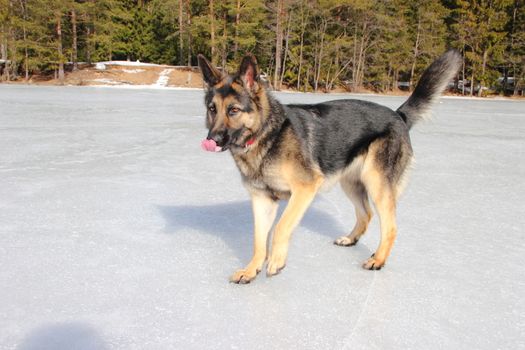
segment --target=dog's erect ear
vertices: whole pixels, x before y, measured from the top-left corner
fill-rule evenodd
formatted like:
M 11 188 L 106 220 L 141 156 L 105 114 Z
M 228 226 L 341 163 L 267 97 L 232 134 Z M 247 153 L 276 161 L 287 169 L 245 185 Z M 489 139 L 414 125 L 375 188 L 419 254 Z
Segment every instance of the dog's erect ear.
M 247 54 L 243 59 L 239 69 L 239 73 L 238 74 L 244 85 L 247 89 L 253 90 L 257 85 L 259 79 L 259 75 L 257 63 L 256 58 L 251 54 Z
M 200 53 L 198 56 L 198 62 L 203 78 L 204 82 L 210 87 L 216 84 L 221 80 L 222 76 L 221 72 L 217 68 L 213 67 L 211 63 Z

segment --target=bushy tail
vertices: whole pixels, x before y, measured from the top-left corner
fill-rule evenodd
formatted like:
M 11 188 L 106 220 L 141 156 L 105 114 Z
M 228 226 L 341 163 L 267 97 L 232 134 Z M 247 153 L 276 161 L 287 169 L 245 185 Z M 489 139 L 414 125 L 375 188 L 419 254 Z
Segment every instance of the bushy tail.
M 405 121 L 409 129 L 417 122 L 422 119 L 430 112 L 430 108 L 435 101 L 442 93 L 458 71 L 461 66 L 462 59 L 460 53 L 456 50 L 449 50 L 433 62 L 423 73 L 414 91 L 405 103 L 398 108 L 397 113 L 400 114 Z

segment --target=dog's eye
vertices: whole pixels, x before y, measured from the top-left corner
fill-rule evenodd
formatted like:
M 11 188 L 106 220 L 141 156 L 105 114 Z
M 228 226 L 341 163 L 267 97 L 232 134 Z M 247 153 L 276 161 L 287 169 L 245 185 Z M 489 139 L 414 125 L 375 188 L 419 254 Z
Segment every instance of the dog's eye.
M 215 113 L 216 111 L 216 110 L 215 106 L 211 105 L 213 106 L 209 106 L 209 108 L 208 108 L 210 112 Z
M 233 116 L 240 112 L 240 109 L 236 107 L 231 107 L 233 108 L 229 109 L 229 112 L 228 112 L 230 116 Z

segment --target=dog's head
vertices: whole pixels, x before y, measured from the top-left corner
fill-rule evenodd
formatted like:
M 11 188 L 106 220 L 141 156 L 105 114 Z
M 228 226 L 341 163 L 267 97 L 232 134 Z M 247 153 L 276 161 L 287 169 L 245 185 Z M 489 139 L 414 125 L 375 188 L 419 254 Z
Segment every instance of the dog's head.
M 207 140 L 215 142 L 217 151 L 223 151 L 229 149 L 233 151 L 243 149 L 254 142 L 254 138 L 268 109 L 268 102 L 265 90 L 260 82 L 256 59 L 252 54 L 244 57 L 237 73 L 233 75 L 222 73 L 209 62 L 203 55 L 199 55 L 198 60 L 204 81 L 206 85 L 205 104 L 207 110 L 206 123 L 208 130 Z

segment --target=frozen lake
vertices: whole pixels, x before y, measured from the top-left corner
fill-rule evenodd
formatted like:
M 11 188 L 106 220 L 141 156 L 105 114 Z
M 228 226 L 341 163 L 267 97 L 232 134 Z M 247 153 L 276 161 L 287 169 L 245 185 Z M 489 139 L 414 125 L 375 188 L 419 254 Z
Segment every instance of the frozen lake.
M 416 126 L 411 134 L 417 162 L 398 208 L 398 238 L 385 268 L 375 272 L 363 270 L 360 265 L 376 248 L 379 238 L 378 216 L 358 245 L 349 249 L 333 245 L 332 240 L 351 229 L 354 221 L 353 208 L 338 186 L 318 197 L 294 235 L 286 269 L 279 275 L 268 279 L 263 273 L 249 285 L 228 284 L 228 276 L 249 261 L 252 248 L 251 206 L 229 153 L 206 153 L 199 148 L 204 135 L 202 91 L 0 86 L 0 349 L 485 349 L 525 349 L 525 140 L 525 102 L 444 98 L 434 109 L 434 119 Z M 342 95 L 278 94 L 282 102 L 313 102 L 346 97 Z M 366 99 L 397 109 L 404 97 L 345 96 Z

